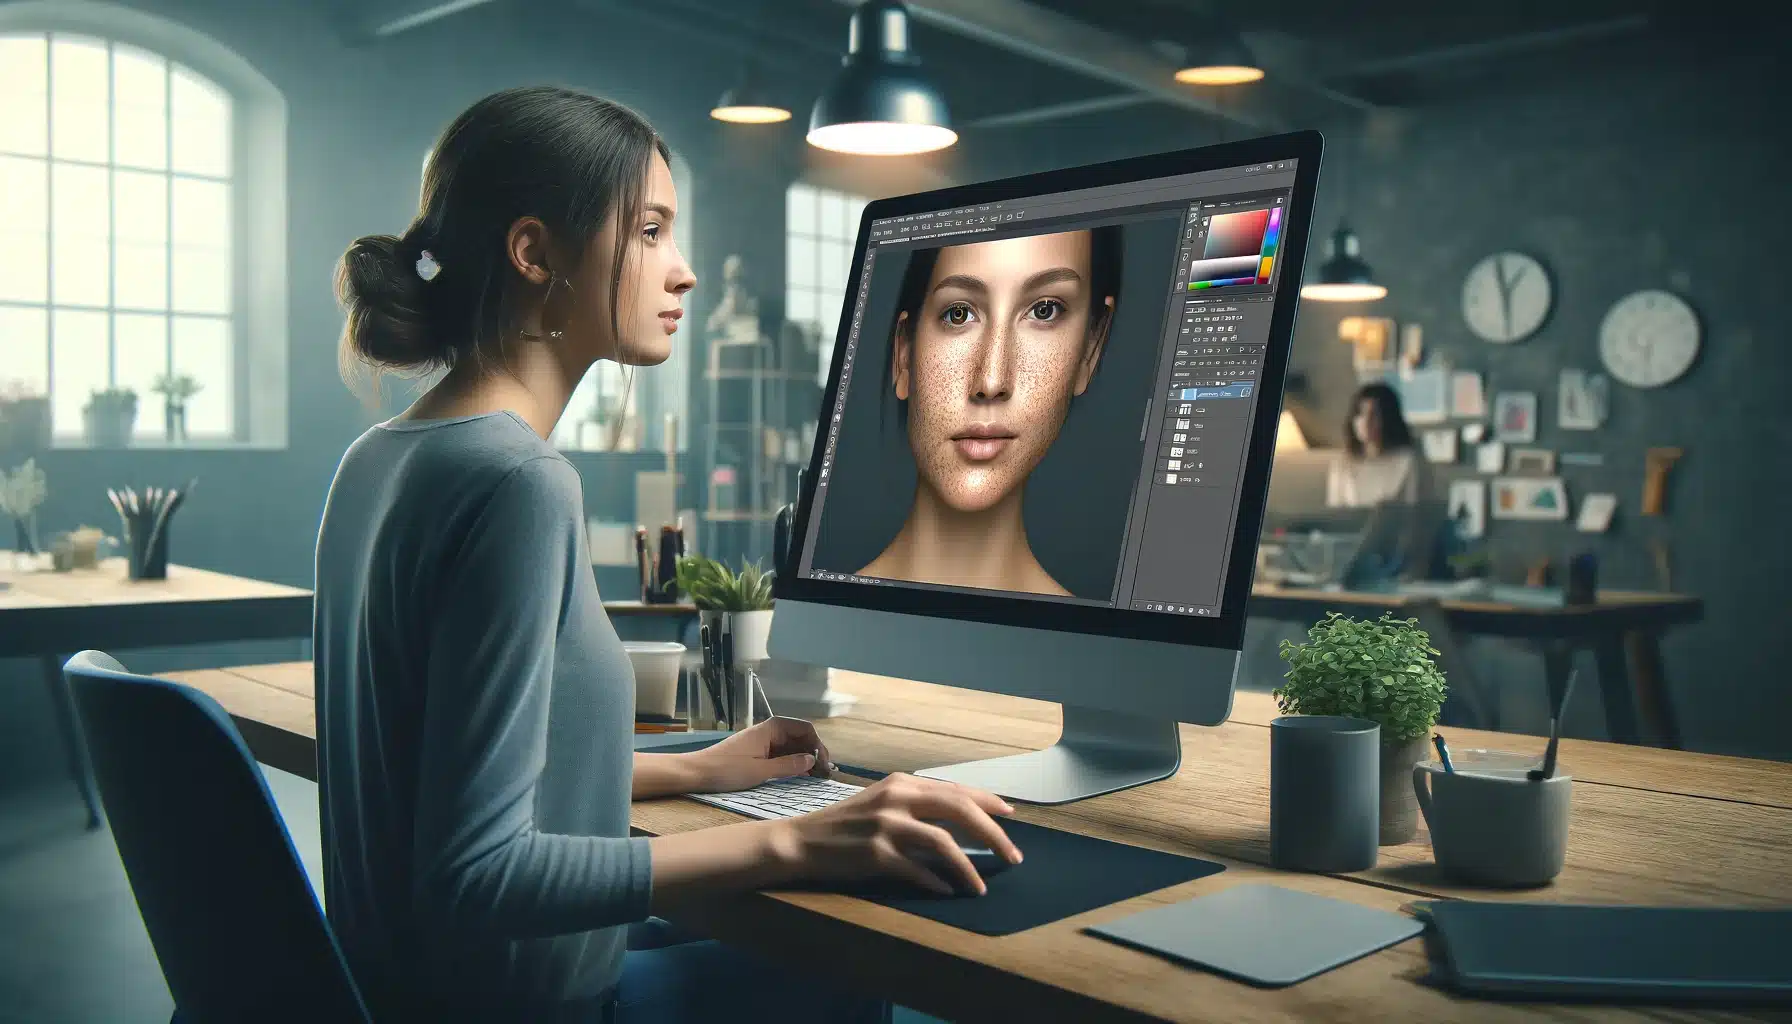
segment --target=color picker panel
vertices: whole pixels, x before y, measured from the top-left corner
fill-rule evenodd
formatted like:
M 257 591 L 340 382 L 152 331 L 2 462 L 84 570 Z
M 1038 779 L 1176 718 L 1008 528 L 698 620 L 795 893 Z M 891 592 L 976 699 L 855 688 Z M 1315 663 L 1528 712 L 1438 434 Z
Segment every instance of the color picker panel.
M 1278 245 L 1283 216 L 1283 208 L 1278 206 L 1269 211 L 1269 216 L 1262 242 L 1261 255 L 1262 259 L 1257 275 L 1257 283 L 1270 283 L 1274 261 Z
M 1270 209 L 1214 215 L 1210 220 L 1203 259 L 1208 260 L 1253 256 L 1261 253 L 1270 218 Z

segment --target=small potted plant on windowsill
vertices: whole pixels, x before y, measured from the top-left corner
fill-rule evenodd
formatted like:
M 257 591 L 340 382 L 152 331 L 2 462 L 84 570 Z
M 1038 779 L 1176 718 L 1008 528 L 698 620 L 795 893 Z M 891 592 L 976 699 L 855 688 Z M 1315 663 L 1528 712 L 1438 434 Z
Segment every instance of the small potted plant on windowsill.
M 701 623 L 711 625 L 712 633 L 720 631 L 725 616 L 734 639 L 734 656 L 737 663 L 758 662 L 768 657 L 767 646 L 773 605 L 772 596 L 773 574 L 763 570 L 756 564 L 743 566 L 739 573 L 732 572 L 724 563 L 699 555 L 691 555 L 678 559 L 676 574 L 678 588 L 698 607 Z
M 138 407 L 138 396 L 133 389 L 116 387 L 94 392 L 83 411 L 85 438 L 90 446 L 105 448 L 127 447 L 133 437 Z
M 1380 778 L 1380 844 L 1389 845 L 1407 842 L 1417 833 L 1418 808 L 1411 783 L 1413 765 L 1426 757 L 1427 743 L 1445 697 L 1446 681 L 1434 659 L 1438 654 L 1415 619 L 1397 620 L 1385 612 L 1379 620 L 1361 621 L 1333 613 L 1311 627 L 1305 645 L 1283 640 L 1280 656 L 1290 664 L 1285 684 L 1273 692 L 1284 714 L 1348 716 L 1380 724 L 1382 747 Z
M 188 401 L 203 388 L 195 378 L 187 374 L 164 374 L 156 380 L 153 390 L 165 398 L 165 437 L 168 442 L 183 441 L 187 439 L 186 408 Z
M 0 511 L 12 519 L 15 531 L 15 550 L 22 555 L 39 555 L 35 527 L 35 512 L 47 497 L 47 483 L 45 473 L 35 465 L 35 459 L 29 459 L 9 473 L 0 469 Z
M 17 450 L 28 453 L 47 450 L 51 442 L 51 417 L 49 400 L 24 381 L 10 381 L 0 384 L 0 450 Z

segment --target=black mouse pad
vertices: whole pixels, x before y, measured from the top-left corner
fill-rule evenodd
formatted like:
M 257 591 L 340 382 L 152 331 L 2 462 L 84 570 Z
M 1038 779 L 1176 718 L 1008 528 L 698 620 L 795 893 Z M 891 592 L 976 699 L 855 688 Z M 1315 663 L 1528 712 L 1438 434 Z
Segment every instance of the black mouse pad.
M 1132 846 L 1022 822 L 1007 820 L 998 822 L 1023 854 L 1023 862 L 987 879 L 987 891 L 982 897 L 941 897 L 916 894 L 906 886 L 898 892 L 889 887 L 864 887 L 847 890 L 850 894 L 975 933 L 998 936 L 1022 931 L 1148 893 L 1224 871 L 1224 864 Z

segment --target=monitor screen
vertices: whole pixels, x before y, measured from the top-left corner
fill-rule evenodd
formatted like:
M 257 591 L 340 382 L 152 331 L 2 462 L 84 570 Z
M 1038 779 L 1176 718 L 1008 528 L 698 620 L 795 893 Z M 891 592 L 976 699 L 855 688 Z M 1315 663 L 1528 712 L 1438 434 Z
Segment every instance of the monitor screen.
M 1293 202 L 1296 162 L 1290 159 L 887 217 L 871 209 L 834 386 L 795 572 L 803 579 L 977 594 L 1177 616 L 1220 616 L 1222 609 L 1279 275 L 1278 249 Z

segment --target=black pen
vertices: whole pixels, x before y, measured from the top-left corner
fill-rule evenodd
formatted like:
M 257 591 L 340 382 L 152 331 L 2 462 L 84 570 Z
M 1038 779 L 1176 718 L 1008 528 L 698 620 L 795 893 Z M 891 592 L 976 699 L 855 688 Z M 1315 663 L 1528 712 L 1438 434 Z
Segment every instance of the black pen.
M 736 697 L 733 676 L 733 644 L 732 629 L 725 626 L 721 636 L 722 684 L 727 702 L 729 727 L 732 731 L 736 727 L 735 706 Z
M 700 627 L 701 661 L 700 678 L 712 705 L 714 716 L 718 719 L 723 715 L 723 709 L 718 682 L 714 666 L 714 637 L 710 625 L 703 623 Z

